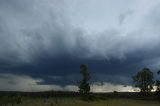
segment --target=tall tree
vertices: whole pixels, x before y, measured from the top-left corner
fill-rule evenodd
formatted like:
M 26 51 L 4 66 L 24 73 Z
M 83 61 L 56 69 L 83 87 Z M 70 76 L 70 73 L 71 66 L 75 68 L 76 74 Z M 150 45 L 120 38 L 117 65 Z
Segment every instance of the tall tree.
M 150 92 L 153 88 L 154 81 L 153 80 L 153 72 L 150 72 L 152 71 L 148 68 L 144 68 L 134 76 L 133 75 L 133 79 L 136 84 L 135 86 L 140 88 L 141 92 Z
M 160 80 L 156 80 L 156 85 L 157 87 L 156 92 L 159 92 L 160 94 Z
M 156 80 L 156 85 L 157 87 L 156 91 L 158 95 L 159 98 L 160 96 L 160 80 Z M 160 75 L 160 70 L 156 73 Z
M 90 90 L 90 86 L 88 82 L 90 80 L 90 76 L 87 70 L 87 65 L 83 64 L 80 65 L 80 71 L 81 69 L 80 73 L 82 74 L 83 78 L 81 82 L 80 81 L 79 90 L 80 94 L 87 95 L 89 94 Z

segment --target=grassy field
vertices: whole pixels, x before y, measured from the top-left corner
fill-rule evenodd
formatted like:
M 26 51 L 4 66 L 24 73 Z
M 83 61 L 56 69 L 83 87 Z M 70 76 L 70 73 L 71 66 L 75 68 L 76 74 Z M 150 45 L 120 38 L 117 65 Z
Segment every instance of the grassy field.
M 81 100 L 78 98 L 56 98 L 58 99 L 53 98 L 43 99 L 38 98 L 36 99 L 22 99 L 22 102 L 21 103 L 17 105 L 18 104 L 13 105 L 9 104 L 6 106 L 160 106 L 160 101 L 146 100 L 142 100 L 126 99 L 109 99 L 103 100 L 91 101 L 89 102 Z

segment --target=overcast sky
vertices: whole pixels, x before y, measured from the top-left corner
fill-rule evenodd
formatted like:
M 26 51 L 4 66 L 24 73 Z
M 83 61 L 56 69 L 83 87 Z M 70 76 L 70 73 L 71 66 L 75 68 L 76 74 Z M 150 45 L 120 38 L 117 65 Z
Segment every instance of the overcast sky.
M 133 83 L 131 77 L 142 68 L 147 67 L 151 69 L 156 75 L 156 72 L 160 67 L 160 0 L 81 0 L 0 0 L 0 90 L 32 91 L 45 90 L 61 90 L 76 91 L 81 78 L 79 66 L 83 63 L 88 65 L 88 69 L 91 75 L 91 79 L 92 91 L 98 92 L 111 91 L 115 90 L 120 91 L 132 91 L 134 88 L 130 85 Z

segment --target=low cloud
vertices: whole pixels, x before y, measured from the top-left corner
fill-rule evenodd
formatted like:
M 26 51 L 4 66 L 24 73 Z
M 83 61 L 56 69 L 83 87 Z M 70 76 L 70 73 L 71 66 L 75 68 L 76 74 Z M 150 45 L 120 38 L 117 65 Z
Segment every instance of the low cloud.
M 95 82 L 99 81 L 100 82 L 106 82 L 111 83 L 117 85 L 115 84 L 120 84 L 127 85 L 132 83 L 132 80 L 131 75 L 126 76 L 124 75 L 114 75 L 100 74 L 96 73 L 98 74 L 93 74 L 92 77 L 94 81 Z
M 91 86 L 91 91 L 94 92 L 111 92 L 115 91 L 120 92 L 135 92 L 139 91 L 139 89 L 129 85 L 122 85 L 118 84 L 106 83 L 107 82 L 101 83 L 98 82 L 94 84 Z
M 55 84 L 50 85 L 44 84 L 39 84 L 45 81 L 44 80 L 40 78 L 36 79 L 25 75 L 21 75 L 5 74 L 0 74 L 0 91 L 29 91 L 33 92 L 36 91 L 46 91 L 50 90 L 61 91 L 78 91 L 78 87 L 74 85 L 67 85 L 63 87 L 59 85 L 53 85 Z
M 0 91 L 29 91 L 33 92 L 36 91 L 46 91 L 50 90 L 61 91 L 78 91 L 78 86 L 76 85 L 68 85 L 64 86 L 58 85 L 53 85 L 55 84 L 49 85 L 41 84 L 44 80 L 40 78 L 38 79 L 33 78 L 28 76 L 23 75 L 19 76 L 21 75 L 5 74 L 0 74 L 0 83 L 1 83 L 0 87 Z M 100 82 L 96 82 L 96 83 L 91 84 L 91 91 L 94 92 L 111 92 L 115 91 L 122 92 L 134 92 L 139 90 L 131 86 L 126 85 L 114 84 L 105 82 L 101 83 Z

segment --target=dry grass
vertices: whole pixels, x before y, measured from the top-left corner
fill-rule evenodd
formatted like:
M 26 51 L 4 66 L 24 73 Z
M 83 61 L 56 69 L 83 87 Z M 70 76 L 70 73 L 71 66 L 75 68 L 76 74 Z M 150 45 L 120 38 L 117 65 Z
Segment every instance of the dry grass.
M 54 98 L 50 98 L 48 99 L 30 99 L 22 100 L 22 103 L 18 105 L 13 105 L 16 106 L 160 106 L 160 102 L 158 101 L 154 101 L 148 100 L 150 101 L 145 100 L 141 100 L 127 99 L 115 99 L 101 100 L 89 102 L 80 100 L 81 99 L 75 98 L 60 98 L 56 99 Z

